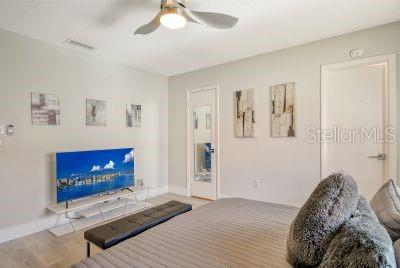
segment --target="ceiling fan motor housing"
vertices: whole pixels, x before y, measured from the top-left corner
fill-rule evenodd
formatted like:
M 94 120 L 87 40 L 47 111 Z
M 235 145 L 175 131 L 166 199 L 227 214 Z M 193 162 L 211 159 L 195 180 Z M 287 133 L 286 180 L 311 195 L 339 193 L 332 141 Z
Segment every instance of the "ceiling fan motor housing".
M 183 16 L 185 16 L 183 11 L 180 8 L 176 7 L 165 7 L 162 12 L 163 15 L 168 14 L 177 14 Z
M 176 7 L 177 9 L 177 7 L 181 6 L 185 8 L 186 6 L 185 0 L 162 0 L 161 3 L 161 9 L 166 8 L 171 8 Z M 177 5 L 178 3 L 178 6 Z
M 183 0 L 177 0 L 177 1 L 181 6 L 186 7 L 186 3 L 185 2 L 187 1 Z

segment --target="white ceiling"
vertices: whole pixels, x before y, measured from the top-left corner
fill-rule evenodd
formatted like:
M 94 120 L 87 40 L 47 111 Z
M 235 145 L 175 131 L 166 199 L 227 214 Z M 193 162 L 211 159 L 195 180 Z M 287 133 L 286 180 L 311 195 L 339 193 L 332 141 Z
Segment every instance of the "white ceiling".
M 233 30 L 214 30 L 195 24 L 189 24 L 184 30 L 168 30 L 162 27 L 149 36 L 133 36 L 135 29 L 151 20 L 158 13 L 160 2 L 156 0 L 133 0 L 129 1 L 85 0 L 9 1 L 1 0 L 0 5 L 0 28 L 19 33 L 57 45 L 68 46 L 62 42 L 70 38 L 93 45 L 97 49 L 89 53 L 94 56 L 113 60 L 145 70 L 169 76 L 228 62 L 292 46 L 400 20 L 400 0 L 187 0 L 188 8 L 199 11 L 223 12 L 240 18 L 239 24 Z

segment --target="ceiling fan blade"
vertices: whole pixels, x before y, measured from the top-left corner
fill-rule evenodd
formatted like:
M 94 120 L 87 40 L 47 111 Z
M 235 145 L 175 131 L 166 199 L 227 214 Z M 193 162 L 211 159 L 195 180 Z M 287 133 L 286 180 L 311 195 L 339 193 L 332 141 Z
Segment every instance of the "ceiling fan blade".
M 207 12 L 203 12 L 191 11 L 185 8 L 182 8 L 186 16 L 190 18 L 192 22 L 193 20 L 197 22 L 206 26 L 218 29 L 230 29 L 232 28 L 238 23 L 239 19 L 235 17 L 228 15 L 219 13 Z
M 181 9 L 184 10 L 182 14 L 187 20 L 189 22 L 200 24 L 204 24 L 202 23 L 194 18 L 194 17 L 188 14 L 185 10 L 186 9 Z
M 159 12 L 157 16 L 149 23 L 145 25 L 142 26 L 135 31 L 134 35 L 145 35 L 149 34 L 153 32 L 161 25 L 160 21 L 160 17 L 161 17 L 163 13 L 161 12 Z

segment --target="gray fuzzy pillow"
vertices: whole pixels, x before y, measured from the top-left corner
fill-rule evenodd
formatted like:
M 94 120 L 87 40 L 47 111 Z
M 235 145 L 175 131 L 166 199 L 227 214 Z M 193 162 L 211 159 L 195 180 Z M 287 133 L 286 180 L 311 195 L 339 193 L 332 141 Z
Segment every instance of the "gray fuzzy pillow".
M 320 182 L 309 198 L 300 210 L 298 214 L 292 223 L 289 234 L 287 244 L 288 251 L 287 256 L 287 261 L 294 266 L 316 266 L 320 264 L 331 240 L 334 238 L 340 227 L 350 216 L 354 211 L 357 205 L 358 199 L 358 190 L 356 182 L 351 177 L 340 173 L 332 175 Z
M 332 240 L 320 266 L 321 267 L 346 267 L 350 268 L 365 267 L 397 267 L 392 258 L 393 252 L 392 242 L 389 235 L 383 226 L 379 224 L 378 220 L 365 199 L 360 197 L 357 208 L 348 220 L 344 223 L 336 237 Z
M 383 185 L 373 197 L 370 203 L 372 209 L 377 216 L 380 223 L 385 227 L 392 239 L 392 241 L 397 241 L 400 237 L 400 196 L 398 188 L 393 180 L 389 180 L 388 182 Z

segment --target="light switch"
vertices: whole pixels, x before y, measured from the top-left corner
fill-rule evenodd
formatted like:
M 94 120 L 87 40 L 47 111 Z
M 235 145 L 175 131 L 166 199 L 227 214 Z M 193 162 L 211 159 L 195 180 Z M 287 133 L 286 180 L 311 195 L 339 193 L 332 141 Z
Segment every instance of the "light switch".
M 5 126 L 4 125 L 0 125 L 0 134 L 4 134 L 5 132 Z

